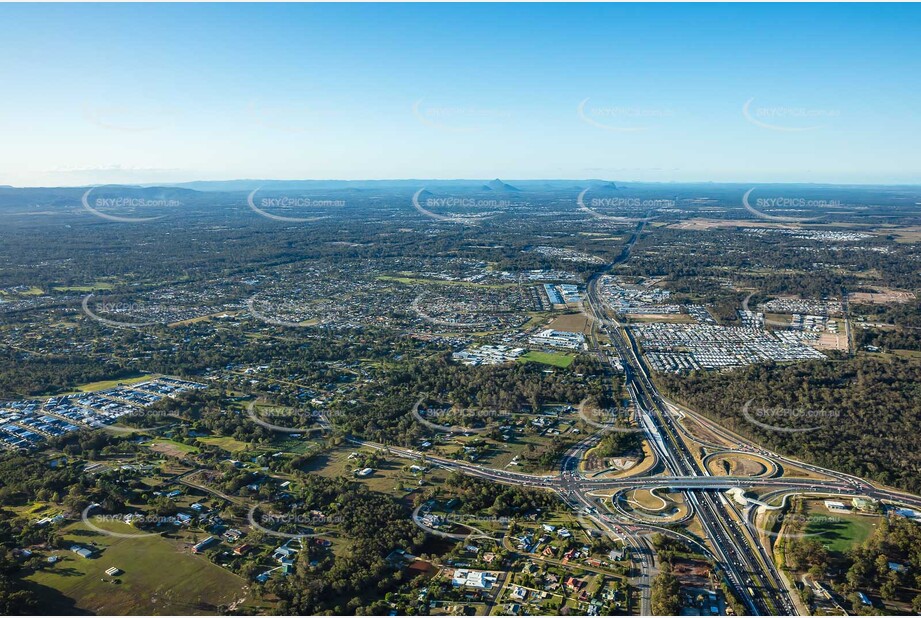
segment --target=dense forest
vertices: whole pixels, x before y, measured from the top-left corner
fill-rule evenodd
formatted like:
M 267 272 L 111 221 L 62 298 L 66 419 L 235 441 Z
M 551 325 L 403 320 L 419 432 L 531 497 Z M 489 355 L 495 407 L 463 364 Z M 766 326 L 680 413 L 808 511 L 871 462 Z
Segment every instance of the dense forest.
M 818 361 L 793 365 L 758 365 L 722 373 L 696 372 L 684 377 L 662 375 L 658 379 L 668 395 L 718 421 L 729 429 L 777 451 L 820 465 L 914 492 L 921 491 L 921 434 L 917 430 L 921 417 L 921 367 L 916 361 L 861 356 L 839 361 Z M 778 431 L 764 428 L 746 419 L 744 415 L 748 401 L 750 410 L 766 408 L 772 411 L 771 419 L 756 418 L 760 423 L 777 425 Z

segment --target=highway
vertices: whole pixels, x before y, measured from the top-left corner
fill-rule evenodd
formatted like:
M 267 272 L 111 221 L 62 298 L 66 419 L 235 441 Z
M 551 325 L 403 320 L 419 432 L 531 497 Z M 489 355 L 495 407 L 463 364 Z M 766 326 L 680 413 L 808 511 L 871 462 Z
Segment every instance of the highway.
M 554 491 L 584 521 L 589 520 L 605 534 L 623 541 L 630 549 L 636 572 L 631 584 L 638 591 L 640 615 L 651 615 L 651 581 L 657 568 L 655 555 L 645 535 L 658 532 L 694 547 L 717 564 L 731 590 L 752 615 L 799 615 L 802 604 L 794 600 L 798 593 L 777 570 L 754 522 L 755 507 L 749 506 L 742 512 L 723 495 L 730 488 L 758 488 L 767 491 L 765 497 L 808 493 L 835 496 L 863 496 L 921 507 L 921 498 L 891 489 L 879 487 L 859 478 L 791 459 L 750 443 L 691 410 L 666 400 L 655 386 L 630 331 L 607 314 L 597 289 L 602 274 L 597 272 L 587 283 L 585 300 L 586 314 L 594 325 L 588 338 L 591 348 L 607 369 L 615 364 L 598 342 L 598 333 L 606 334 L 618 356 L 639 423 L 655 458 L 668 474 L 651 476 L 640 474 L 614 478 L 587 478 L 580 473 L 580 464 L 587 450 L 594 446 L 608 428 L 595 424 L 600 431 L 579 441 L 563 455 L 558 473 L 547 475 L 525 474 L 436 456 L 407 448 L 391 446 L 350 438 L 350 442 L 432 465 L 494 482 Z M 611 491 L 616 494 L 632 489 L 682 491 L 690 511 L 686 519 L 697 518 L 708 540 L 706 545 L 690 534 L 646 522 L 633 521 L 622 512 L 610 511 L 605 498 L 592 492 Z M 690 449 L 693 442 L 712 452 L 747 454 L 759 456 L 775 466 L 771 476 L 715 476 L 698 464 Z M 692 436 L 680 420 L 688 416 L 730 445 L 708 443 Z M 826 478 L 800 478 L 779 476 L 785 463 Z M 640 222 L 614 265 L 627 259 L 646 222 Z
M 715 496 L 705 492 L 692 492 L 685 488 L 685 499 L 694 511 L 710 542 L 728 582 L 736 595 L 753 615 L 795 614 L 795 606 L 779 577 L 774 576 L 772 565 L 762 565 L 758 549 L 752 546 L 734 524 L 722 493 Z M 595 274 L 587 284 L 586 299 L 590 313 L 597 327 L 607 335 L 620 356 L 626 382 L 643 423 L 650 446 L 654 448 L 671 476 L 680 477 L 682 484 L 693 484 L 691 477 L 705 476 L 699 486 L 706 487 L 715 480 L 703 473 L 680 434 L 674 427 L 674 421 L 640 359 L 636 345 L 626 328 L 609 318 L 597 290 L 601 274 Z M 668 487 L 676 487 L 677 478 L 665 481 Z

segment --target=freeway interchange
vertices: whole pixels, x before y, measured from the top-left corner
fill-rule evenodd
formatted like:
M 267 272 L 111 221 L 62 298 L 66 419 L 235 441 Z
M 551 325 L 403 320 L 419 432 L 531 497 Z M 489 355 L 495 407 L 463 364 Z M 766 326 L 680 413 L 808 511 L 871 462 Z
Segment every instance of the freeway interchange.
M 647 537 L 654 532 L 683 541 L 713 561 L 729 588 L 750 615 L 800 615 L 806 612 L 794 587 L 776 567 L 754 518 L 759 509 L 777 509 L 757 500 L 741 508 L 724 494 L 733 489 L 760 488 L 763 500 L 799 494 L 827 496 L 865 496 L 879 500 L 921 507 L 920 497 L 876 486 L 860 478 L 800 462 L 749 443 L 699 415 L 666 400 L 657 389 L 629 330 L 608 314 L 597 291 L 601 272 L 588 281 L 583 309 L 594 325 L 589 339 L 592 349 L 607 369 L 616 364 L 598 342 L 598 334 L 606 335 L 616 352 L 636 413 L 636 423 L 643 432 L 657 464 L 649 470 L 659 472 L 656 476 L 645 473 L 609 478 L 585 477 L 579 467 L 586 452 L 611 428 L 595 423 L 599 431 L 581 441 L 564 454 L 557 474 L 542 476 L 496 469 L 471 463 L 432 456 L 414 450 L 351 439 L 353 442 L 401 457 L 425 460 L 431 465 L 494 482 L 554 491 L 578 515 L 585 527 L 589 520 L 609 537 L 619 539 L 630 548 L 637 574 L 632 585 L 638 590 L 640 615 L 651 615 L 651 580 L 657 569 L 656 556 Z M 694 519 L 699 523 L 704 537 L 634 517 L 617 507 L 621 494 L 638 489 L 681 492 L 689 511 L 677 524 Z M 757 457 L 773 467 L 768 476 L 716 476 L 692 454 L 691 444 L 709 450 L 711 455 L 732 454 Z M 694 422 L 725 442 L 718 445 L 695 437 L 681 422 L 684 417 L 692 417 Z M 632 247 L 644 227 L 641 221 L 616 263 L 628 259 Z M 814 476 L 808 478 L 783 476 L 784 467 L 794 467 Z

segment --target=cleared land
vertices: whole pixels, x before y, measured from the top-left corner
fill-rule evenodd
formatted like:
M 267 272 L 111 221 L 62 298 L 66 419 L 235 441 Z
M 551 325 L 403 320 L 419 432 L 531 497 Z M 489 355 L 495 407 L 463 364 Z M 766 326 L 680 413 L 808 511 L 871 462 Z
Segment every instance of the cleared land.
M 856 545 L 866 540 L 872 533 L 879 520 L 877 516 L 852 513 L 842 513 L 826 509 L 822 501 L 808 501 L 808 513 L 817 517 L 810 518 L 806 527 L 806 533 L 813 534 L 822 534 L 817 538 L 832 551 L 843 554 Z
M 554 330 L 564 332 L 587 333 L 589 329 L 589 322 L 586 316 L 580 313 L 573 313 L 559 316 L 552 321 L 548 327 Z
M 560 353 L 551 353 L 535 351 L 530 351 L 517 359 L 523 362 L 534 362 L 564 368 L 568 367 L 574 361 L 574 356 Z
M 148 446 L 152 451 L 179 458 L 181 458 L 190 453 L 194 453 L 198 451 L 196 447 L 169 440 L 155 440 Z
M 219 605 L 228 605 L 247 597 L 248 587 L 242 578 L 212 563 L 205 557 L 190 554 L 182 542 L 157 536 L 142 537 L 133 539 L 112 537 L 87 529 L 81 521 L 67 528 L 65 536 L 67 540 L 90 548 L 94 542 L 99 552 L 96 557 L 87 559 L 66 550 L 54 551 L 63 559 L 57 564 L 26 578 L 39 593 L 42 611 L 52 614 L 70 614 L 87 612 L 112 615 L 217 614 Z M 134 528 L 123 523 L 93 521 L 96 526 L 127 534 L 136 533 Z M 123 573 L 114 577 L 104 574 L 111 566 L 121 569 Z

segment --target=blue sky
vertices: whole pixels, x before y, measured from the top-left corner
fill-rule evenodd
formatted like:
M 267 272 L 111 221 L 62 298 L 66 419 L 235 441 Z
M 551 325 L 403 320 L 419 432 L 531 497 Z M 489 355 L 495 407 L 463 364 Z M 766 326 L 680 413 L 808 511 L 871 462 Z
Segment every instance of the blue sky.
M 58 185 L 244 178 L 601 178 L 626 181 L 679 181 L 921 183 L 921 36 L 921 6 L 913 5 L 308 5 L 45 5 L 0 5 L 0 185 Z

